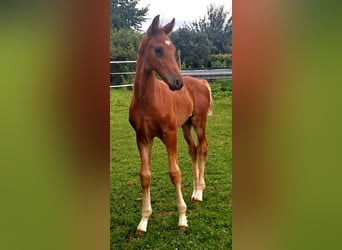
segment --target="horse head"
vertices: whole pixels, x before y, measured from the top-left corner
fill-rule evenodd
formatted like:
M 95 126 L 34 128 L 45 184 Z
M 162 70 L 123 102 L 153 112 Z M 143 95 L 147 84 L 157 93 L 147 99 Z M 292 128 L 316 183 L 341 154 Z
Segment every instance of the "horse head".
M 175 18 L 170 22 L 164 26 L 160 26 L 159 19 L 159 14 L 153 19 L 152 23 L 143 37 L 139 47 L 139 56 L 143 63 L 144 70 L 149 72 L 154 71 L 158 74 L 169 87 L 172 91 L 181 89 L 183 86 L 183 81 L 180 73 L 180 69 L 176 61 L 176 50 L 174 46 L 168 36 L 174 28 L 175 22 Z

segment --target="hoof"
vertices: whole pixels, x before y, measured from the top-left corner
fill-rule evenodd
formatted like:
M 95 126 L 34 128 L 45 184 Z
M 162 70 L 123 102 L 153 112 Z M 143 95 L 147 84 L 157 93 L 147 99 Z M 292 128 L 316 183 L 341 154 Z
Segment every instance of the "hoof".
M 199 200 L 193 198 L 191 199 L 192 203 L 197 204 L 201 204 L 201 202 L 203 201 Z
M 187 230 L 187 226 L 178 226 L 179 231 L 184 232 Z
M 140 237 L 146 232 L 139 230 L 136 231 L 136 236 L 139 237 Z

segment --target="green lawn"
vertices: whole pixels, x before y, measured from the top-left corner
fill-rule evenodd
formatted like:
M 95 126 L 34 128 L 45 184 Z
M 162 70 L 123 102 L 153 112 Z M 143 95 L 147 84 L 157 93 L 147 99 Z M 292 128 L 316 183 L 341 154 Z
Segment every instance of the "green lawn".
M 203 202 L 199 205 L 190 203 L 192 191 L 192 167 L 190 158 L 187 152 L 187 145 L 183 138 L 181 128 L 178 132 L 178 161 L 182 174 L 182 188 L 184 199 L 188 206 L 187 213 L 189 227 L 185 234 L 177 230 L 178 218 L 175 191 L 168 174 L 167 156 L 165 147 L 157 137 L 154 141 L 152 156 L 152 171 L 151 200 L 153 212 L 149 221 L 148 230 L 142 237 L 135 237 L 136 227 L 140 220 L 142 204 L 141 197 L 141 188 L 139 179 L 140 161 L 139 155 L 135 140 L 135 133 L 128 121 L 128 112 L 132 91 L 121 89 L 110 90 L 111 130 L 111 144 L 110 181 L 111 185 L 110 204 L 110 223 L 111 249 L 232 249 L 232 187 L 231 126 L 231 81 L 211 83 L 214 103 L 214 114 L 208 118 L 207 127 L 207 136 L 209 148 L 205 172 L 206 187 L 203 197 Z

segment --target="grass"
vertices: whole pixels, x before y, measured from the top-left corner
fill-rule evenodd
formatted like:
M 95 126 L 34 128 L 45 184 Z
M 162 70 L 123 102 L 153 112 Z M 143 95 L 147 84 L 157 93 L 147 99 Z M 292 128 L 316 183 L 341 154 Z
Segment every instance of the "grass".
M 184 199 L 188 206 L 187 213 L 189 227 L 185 234 L 177 230 L 178 216 L 176 205 L 176 193 L 168 175 L 167 156 L 165 147 L 157 137 L 154 141 L 152 156 L 152 171 L 151 200 L 153 212 L 148 225 L 148 231 L 141 237 L 135 237 L 136 227 L 140 220 L 142 204 L 141 197 L 141 188 L 139 178 L 140 160 L 135 138 L 135 133 L 128 121 L 128 110 L 132 91 L 122 89 L 118 90 L 111 90 L 110 96 L 111 114 L 111 146 L 110 181 L 111 185 L 110 204 L 110 227 L 111 249 L 232 249 L 232 183 L 231 134 L 231 81 L 211 83 L 214 105 L 214 114 L 208 118 L 207 129 L 207 136 L 209 148 L 205 172 L 206 187 L 203 202 L 199 205 L 190 203 L 192 191 L 192 166 L 187 151 L 187 145 L 183 138 L 181 128 L 178 132 L 178 161 L 182 174 L 182 189 Z

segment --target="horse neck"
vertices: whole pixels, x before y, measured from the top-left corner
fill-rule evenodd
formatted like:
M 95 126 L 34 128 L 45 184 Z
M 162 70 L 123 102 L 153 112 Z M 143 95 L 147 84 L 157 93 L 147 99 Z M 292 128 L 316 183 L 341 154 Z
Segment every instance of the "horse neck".
M 146 102 L 154 100 L 157 88 L 157 83 L 156 74 L 154 71 L 146 72 L 144 71 L 143 66 L 143 61 L 138 58 L 137 62 L 135 79 L 134 80 L 134 97 L 137 101 L 141 101 Z

